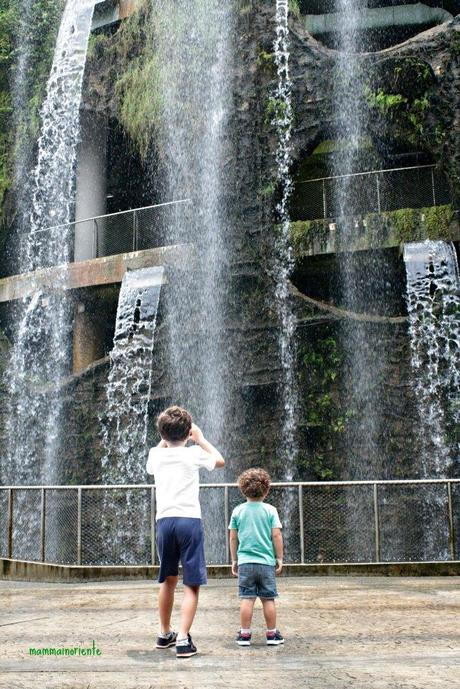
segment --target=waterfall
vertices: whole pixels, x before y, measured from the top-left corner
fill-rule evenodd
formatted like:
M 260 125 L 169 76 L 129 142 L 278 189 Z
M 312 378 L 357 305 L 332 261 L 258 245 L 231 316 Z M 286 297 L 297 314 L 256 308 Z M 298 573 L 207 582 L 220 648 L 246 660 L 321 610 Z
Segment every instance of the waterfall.
M 276 210 L 280 226 L 280 231 L 275 248 L 275 260 L 273 271 L 276 283 L 275 294 L 275 305 L 280 325 L 279 334 L 280 357 L 283 376 L 281 392 L 284 414 L 281 446 L 284 452 L 285 481 L 293 478 L 297 450 L 296 437 L 296 418 L 298 405 L 296 373 L 295 338 L 296 320 L 290 303 L 289 278 L 294 266 L 294 262 L 290 238 L 289 202 L 292 190 L 292 180 L 290 175 L 292 118 L 291 92 L 292 86 L 289 71 L 289 51 L 288 0 L 276 0 L 276 37 L 274 43 L 275 60 L 278 81 L 275 95 L 275 116 L 272 123 L 275 125 L 278 139 L 276 154 L 277 180 L 280 190 L 280 198 Z
M 22 234 L 19 252 L 19 272 L 25 272 L 68 262 L 71 256 L 70 222 L 73 208 L 76 148 L 79 136 L 79 111 L 84 68 L 95 0 L 68 0 L 62 17 L 44 102 L 41 112 L 41 131 L 38 143 L 37 161 L 31 177 L 30 215 L 27 231 Z M 37 483 L 57 481 L 57 458 L 61 441 L 59 432 L 61 407 L 60 380 L 67 370 L 69 357 L 71 320 L 70 301 L 58 284 L 53 289 L 25 299 L 17 323 L 11 359 L 6 377 L 9 390 L 8 437 L 6 480 L 10 477 L 16 481 L 26 480 Z M 43 232 L 48 226 L 59 226 L 54 232 Z
M 105 411 L 99 416 L 105 453 L 102 459 L 102 482 L 106 484 L 116 484 L 144 482 L 147 451 L 148 408 L 150 397 L 156 320 L 164 271 L 163 267 L 149 267 L 126 272 L 120 289 L 110 369 L 106 390 L 107 399 Z M 150 547 L 149 535 L 140 530 L 138 524 L 147 524 L 150 505 L 149 492 L 120 491 L 113 489 L 108 491 L 101 491 L 93 500 L 92 509 L 97 509 L 102 515 L 98 537 L 98 545 L 104 563 L 133 564 L 147 559 Z M 113 527 L 131 510 L 136 514 L 136 519 L 124 524 L 123 529 Z
M 229 286 L 229 268 L 231 260 L 232 229 L 226 199 L 231 188 L 229 158 L 232 154 L 227 125 L 227 120 L 232 104 L 230 74 L 233 58 L 232 48 L 233 4 L 214 0 L 185 0 L 177 4 L 162 0 L 153 0 L 154 44 L 159 66 L 158 82 L 153 86 L 160 91 L 161 109 L 158 126 L 163 154 L 164 192 L 167 198 L 192 198 L 194 202 L 187 210 L 171 220 L 165 232 L 164 243 L 182 241 L 195 244 L 198 259 L 196 272 L 183 271 L 178 280 L 172 280 L 166 294 L 168 369 L 171 380 L 172 399 L 177 403 L 188 407 L 211 441 L 221 447 L 224 441 L 232 394 L 231 367 L 228 362 L 229 348 L 225 331 Z
M 426 241 L 419 243 L 409 243 L 404 246 L 404 256 L 407 278 L 407 300 L 413 381 L 420 414 L 420 432 L 423 444 L 422 456 L 420 460 L 422 478 L 445 478 L 450 462 L 451 449 L 447 434 L 449 424 L 455 432 L 460 422 L 460 279 L 456 252 L 453 244 L 440 241 Z M 456 453 L 460 449 L 457 444 Z
M 119 297 L 114 338 L 114 346 L 110 355 L 111 363 L 107 387 L 107 403 L 105 412 L 101 419 L 103 430 L 102 436 L 105 453 L 102 462 L 103 483 L 131 483 L 144 480 L 148 416 L 148 405 L 150 396 L 155 326 L 163 274 L 163 267 L 129 270 L 124 276 Z

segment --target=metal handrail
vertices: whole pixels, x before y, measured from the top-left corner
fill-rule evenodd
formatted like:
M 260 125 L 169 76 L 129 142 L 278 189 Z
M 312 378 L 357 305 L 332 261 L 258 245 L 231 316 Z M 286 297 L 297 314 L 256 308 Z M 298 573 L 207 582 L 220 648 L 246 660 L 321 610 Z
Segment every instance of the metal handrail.
M 426 164 L 428 165 L 423 165 L 385 169 L 379 169 L 354 173 L 347 173 L 340 175 L 297 181 L 296 184 L 304 184 L 345 178 L 386 173 L 419 169 L 435 169 L 437 166 L 433 164 Z
M 281 487 L 304 486 L 316 487 L 329 486 L 354 485 L 372 485 L 376 484 L 380 485 L 415 484 L 433 484 L 460 483 L 460 478 L 435 478 L 431 479 L 387 479 L 340 481 L 293 481 L 271 482 L 271 487 Z M 75 490 L 79 488 L 84 489 L 145 489 L 155 487 L 155 483 L 135 484 L 100 484 L 50 485 L 0 485 L 0 490 L 11 489 L 15 490 L 62 489 Z M 204 483 L 200 484 L 200 488 L 218 488 L 233 487 L 238 488 L 238 482 L 220 482 L 216 483 Z
M 50 231 L 71 225 L 75 225 L 107 218 L 147 210 L 173 205 L 177 205 L 187 203 L 191 203 L 192 199 L 181 199 L 147 206 L 120 211 L 108 214 L 94 216 L 61 224 L 40 229 L 30 233 L 31 234 L 38 234 L 38 233 Z

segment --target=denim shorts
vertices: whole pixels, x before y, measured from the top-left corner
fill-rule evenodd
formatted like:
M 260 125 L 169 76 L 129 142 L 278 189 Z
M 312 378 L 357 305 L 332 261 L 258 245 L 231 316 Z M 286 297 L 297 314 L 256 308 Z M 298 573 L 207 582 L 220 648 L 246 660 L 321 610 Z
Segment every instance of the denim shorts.
M 273 599 L 278 597 L 276 586 L 275 567 L 270 565 L 255 563 L 247 563 L 238 566 L 239 598 L 253 599 L 257 597 L 264 599 Z

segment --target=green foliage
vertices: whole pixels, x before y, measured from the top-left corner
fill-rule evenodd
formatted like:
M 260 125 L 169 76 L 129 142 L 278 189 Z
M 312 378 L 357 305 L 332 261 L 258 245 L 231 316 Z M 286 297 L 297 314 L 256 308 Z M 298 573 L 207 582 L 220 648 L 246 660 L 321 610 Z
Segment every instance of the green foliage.
M 153 52 L 147 60 L 138 58 L 132 62 L 128 71 L 121 76 L 116 85 L 116 92 L 120 100 L 119 116 L 124 128 L 136 143 L 141 156 L 145 157 L 152 139 L 154 127 L 161 113 L 162 103 L 160 96 L 160 67 L 157 56 Z M 146 83 L 150 85 L 146 89 Z
M 330 445 L 331 439 L 344 433 L 347 421 L 347 415 L 343 410 L 340 400 L 338 381 L 339 371 L 342 363 L 342 359 L 335 336 L 331 333 L 325 337 L 305 342 L 300 351 L 301 369 L 301 388 L 304 392 L 303 398 L 304 418 L 303 426 L 307 427 L 314 439 L 312 455 L 308 458 L 299 460 L 299 468 L 312 470 L 318 479 L 326 480 L 333 477 L 333 471 L 327 464 L 324 448 Z
M 417 229 L 417 219 L 420 228 L 420 218 L 414 209 L 407 208 L 403 209 L 399 209 L 391 213 L 391 220 L 394 226 L 400 243 L 411 241 L 418 239 L 416 235 Z
M 285 100 L 278 98 L 274 96 L 269 96 L 266 103 L 265 112 L 265 124 L 268 125 L 272 124 L 277 121 L 282 122 L 286 115 L 287 108 L 288 106 Z
M 299 18 L 301 15 L 301 11 L 300 7 L 299 0 L 289 0 L 289 13 L 293 15 L 295 18 Z
M 388 60 L 378 66 L 377 73 L 367 80 L 363 90 L 365 100 L 374 117 L 373 119 L 377 129 L 386 131 L 394 137 L 404 143 L 424 147 L 433 139 L 438 142 L 442 137 L 439 124 L 434 134 L 428 115 L 432 107 L 432 95 L 433 77 L 429 65 L 421 61 L 411 58 L 406 59 Z
M 451 226 L 455 216 L 454 211 L 451 205 L 445 205 L 443 206 L 431 207 L 422 209 L 422 214 L 424 218 L 424 224 L 427 239 L 451 239 Z
M 39 130 L 39 111 L 42 104 L 48 79 L 60 16 L 62 12 L 64 0 L 34 0 L 31 6 L 29 31 L 31 31 L 28 58 L 24 75 L 24 107 L 15 114 L 16 130 L 13 126 L 12 116 L 13 112 L 11 86 L 14 81 L 17 58 L 21 50 L 25 50 L 26 46 L 18 43 L 21 24 L 20 5 L 16 0 L 0 0 L 0 205 L 6 191 L 12 184 L 14 160 L 15 153 L 19 151 L 31 151 Z

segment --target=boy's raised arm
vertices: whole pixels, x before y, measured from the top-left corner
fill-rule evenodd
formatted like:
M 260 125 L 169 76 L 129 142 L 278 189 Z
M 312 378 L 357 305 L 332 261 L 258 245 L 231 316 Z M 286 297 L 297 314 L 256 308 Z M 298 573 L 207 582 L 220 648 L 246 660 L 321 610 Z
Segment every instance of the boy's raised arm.
M 201 430 L 194 424 L 192 424 L 192 428 L 190 434 L 190 438 L 206 452 L 214 458 L 216 459 L 215 468 L 221 468 L 225 465 L 225 461 L 220 453 L 210 442 L 206 440 Z

